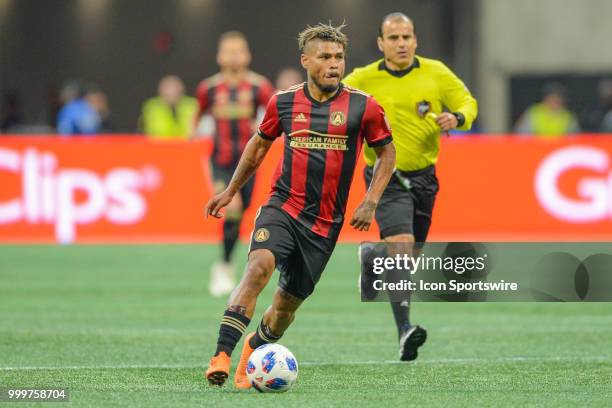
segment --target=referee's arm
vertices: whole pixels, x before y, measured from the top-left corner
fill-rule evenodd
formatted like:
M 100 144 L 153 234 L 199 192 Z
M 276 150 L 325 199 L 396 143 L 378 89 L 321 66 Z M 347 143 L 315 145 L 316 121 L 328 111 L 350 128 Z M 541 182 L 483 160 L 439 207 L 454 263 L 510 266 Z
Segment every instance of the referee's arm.
M 477 101 L 471 94 L 463 82 L 449 69 L 445 67 L 445 71 L 441 77 L 442 99 L 442 103 L 457 117 L 458 121 L 457 129 L 462 130 L 469 130 L 478 113 Z

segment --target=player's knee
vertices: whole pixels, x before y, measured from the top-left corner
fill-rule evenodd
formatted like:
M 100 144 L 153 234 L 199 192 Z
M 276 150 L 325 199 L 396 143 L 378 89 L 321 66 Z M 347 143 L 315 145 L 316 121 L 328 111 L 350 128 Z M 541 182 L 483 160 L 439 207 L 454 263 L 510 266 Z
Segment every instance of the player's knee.
M 250 259 L 245 273 L 246 283 L 250 286 L 256 286 L 265 285 L 273 272 L 274 268 L 274 259 L 275 258 L 263 255 L 261 256 L 254 256 Z
M 259 264 L 249 265 L 246 272 L 247 282 L 248 286 L 258 286 L 265 283 L 271 272 L 266 269 L 263 265 Z
M 414 235 L 410 234 L 397 234 L 399 235 L 390 236 L 385 238 L 385 242 L 391 245 L 387 245 L 387 248 L 389 256 L 401 255 L 406 254 L 412 254 L 414 248 L 415 240 Z

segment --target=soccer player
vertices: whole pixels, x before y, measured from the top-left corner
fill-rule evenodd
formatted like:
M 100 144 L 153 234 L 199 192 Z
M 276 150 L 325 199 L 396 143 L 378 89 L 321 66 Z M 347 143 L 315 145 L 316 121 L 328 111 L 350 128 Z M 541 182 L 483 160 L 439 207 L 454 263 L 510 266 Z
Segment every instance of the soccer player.
M 258 296 L 268 282 L 275 268 L 280 271 L 280 279 L 270 307 L 266 310 L 257 330 L 246 337 L 234 379 L 235 387 L 250 388 L 246 373 L 248 358 L 256 347 L 279 340 L 292 321 L 299 306 L 313 292 L 334 248 L 343 223 L 347 200 L 356 162 L 364 140 L 372 149 L 376 157 L 370 186 L 362 202 L 351 217 L 350 225 L 357 230 L 368 230 L 379 199 L 392 174 L 395 161 L 395 151 L 383 110 L 373 98 L 360 91 L 342 85 L 341 80 L 344 74 L 347 39 L 339 27 L 320 24 L 300 32 L 298 39 L 302 65 L 307 74 L 307 82 L 277 93 L 269 102 L 262 124 L 250 140 L 227 189 L 210 200 L 206 207 L 207 214 L 220 218 L 220 209 L 226 206 L 259 166 L 274 140 L 284 133 L 284 154 L 272 183 L 272 190 L 267 204 L 260 208 L 251 239 L 247 266 L 241 282 L 232 293 L 220 326 L 216 351 L 205 374 L 210 384 L 222 385 L 229 375 L 231 353 L 252 319 Z
M 392 250 L 418 254 L 418 249 L 426 240 L 430 225 L 435 198 L 439 187 L 435 172 L 435 165 L 438 157 L 440 133 L 456 128 L 464 130 L 469 129 L 477 114 L 477 103 L 463 83 L 449 68 L 439 61 L 415 55 L 417 42 L 413 21 L 405 15 L 397 12 L 385 16 L 380 26 L 377 40 L 378 46 L 384 57 L 364 67 L 357 68 L 344 79 L 344 83 L 364 91 L 376 98 L 384 108 L 394 132 L 394 141 L 397 151 L 396 170 L 380 201 L 375 217 L 380 229 L 380 238 L 394 245 Z M 427 333 L 422 327 L 409 323 L 409 296 L 404 302 L 390 302 L 397 327 L 400 346 L 400 358 L 403 362 L 417 359 L 417 349 L 425 342 Z M 365 152 L 366 167 L 365 172 L 366 183 L 371 183 L 375 153 L 366 147 Z
M 199 108 L 196 118 L 196 124 L 202 115 L 208 112 L 212 115 L 215 121 L 214 146 L 212 155 L 211 166 L 214 190 L 218 193 L 224 190 L 228 185 L 234 170 L 247 143 L 254 130 L 258 108 L 264 109 L 273 93 L 273 87 L 267 79 L 249 70 L 251 56 L 246 38 L 241 32 L 231 31 L 220 36 L 218 48 L 217 61 L 221 71 L 217 74 L 202 81 L 197 88 L 197 98 L 199 102 Z M 254 184 L 254 178 L 246 183 L 228 206 L 223 224 L 223 259 L 212 267 L 209 289 L 212 296 L 226 296 L 235 286 L 233 265 L 231 263 L 231 255 L 239 237 L 240 225 L 243 212 L 249 207 Z

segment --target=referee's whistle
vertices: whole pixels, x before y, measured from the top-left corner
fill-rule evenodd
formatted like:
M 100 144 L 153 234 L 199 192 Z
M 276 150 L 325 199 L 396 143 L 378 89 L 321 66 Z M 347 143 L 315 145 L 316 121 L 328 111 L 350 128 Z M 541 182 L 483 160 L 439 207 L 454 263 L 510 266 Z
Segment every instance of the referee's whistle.
M 431 119 L 435 122 L 437 119 L 437 114 L 433 112 L 430 112 L 426 114 L 426 118 Z M 448 137 L 450 136 L 448 131 L 444 131 L 445 135 Z

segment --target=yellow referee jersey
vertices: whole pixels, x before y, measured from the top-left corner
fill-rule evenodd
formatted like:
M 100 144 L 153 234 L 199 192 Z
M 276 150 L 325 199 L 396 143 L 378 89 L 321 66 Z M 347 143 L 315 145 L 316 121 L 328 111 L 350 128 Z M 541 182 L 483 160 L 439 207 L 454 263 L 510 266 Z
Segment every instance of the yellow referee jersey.
M 391 126 L 396 153 L 396 166 L 399 170 L 408 171 L 420 170 L 436 163 L 439 151 L 440 128 L 428 112 L 441 113 L 444 106 L 451 112 L 461 113 L 466 120 L 458 129 L 468 131 L 477 115 L 477 103 L 461 80 L 447 67 L 440 61 L 416 56 L 412 66 L 402 71 L 392 71 L 387 69 L 382 59 L 363 67 L 357 68 L 342 81 L 347 85 L 359 89 L 373 96 L 384 109 Z M 368 165 L 372 166 L 376 159 L 375 151 L 365 146 L 365 158 Z

